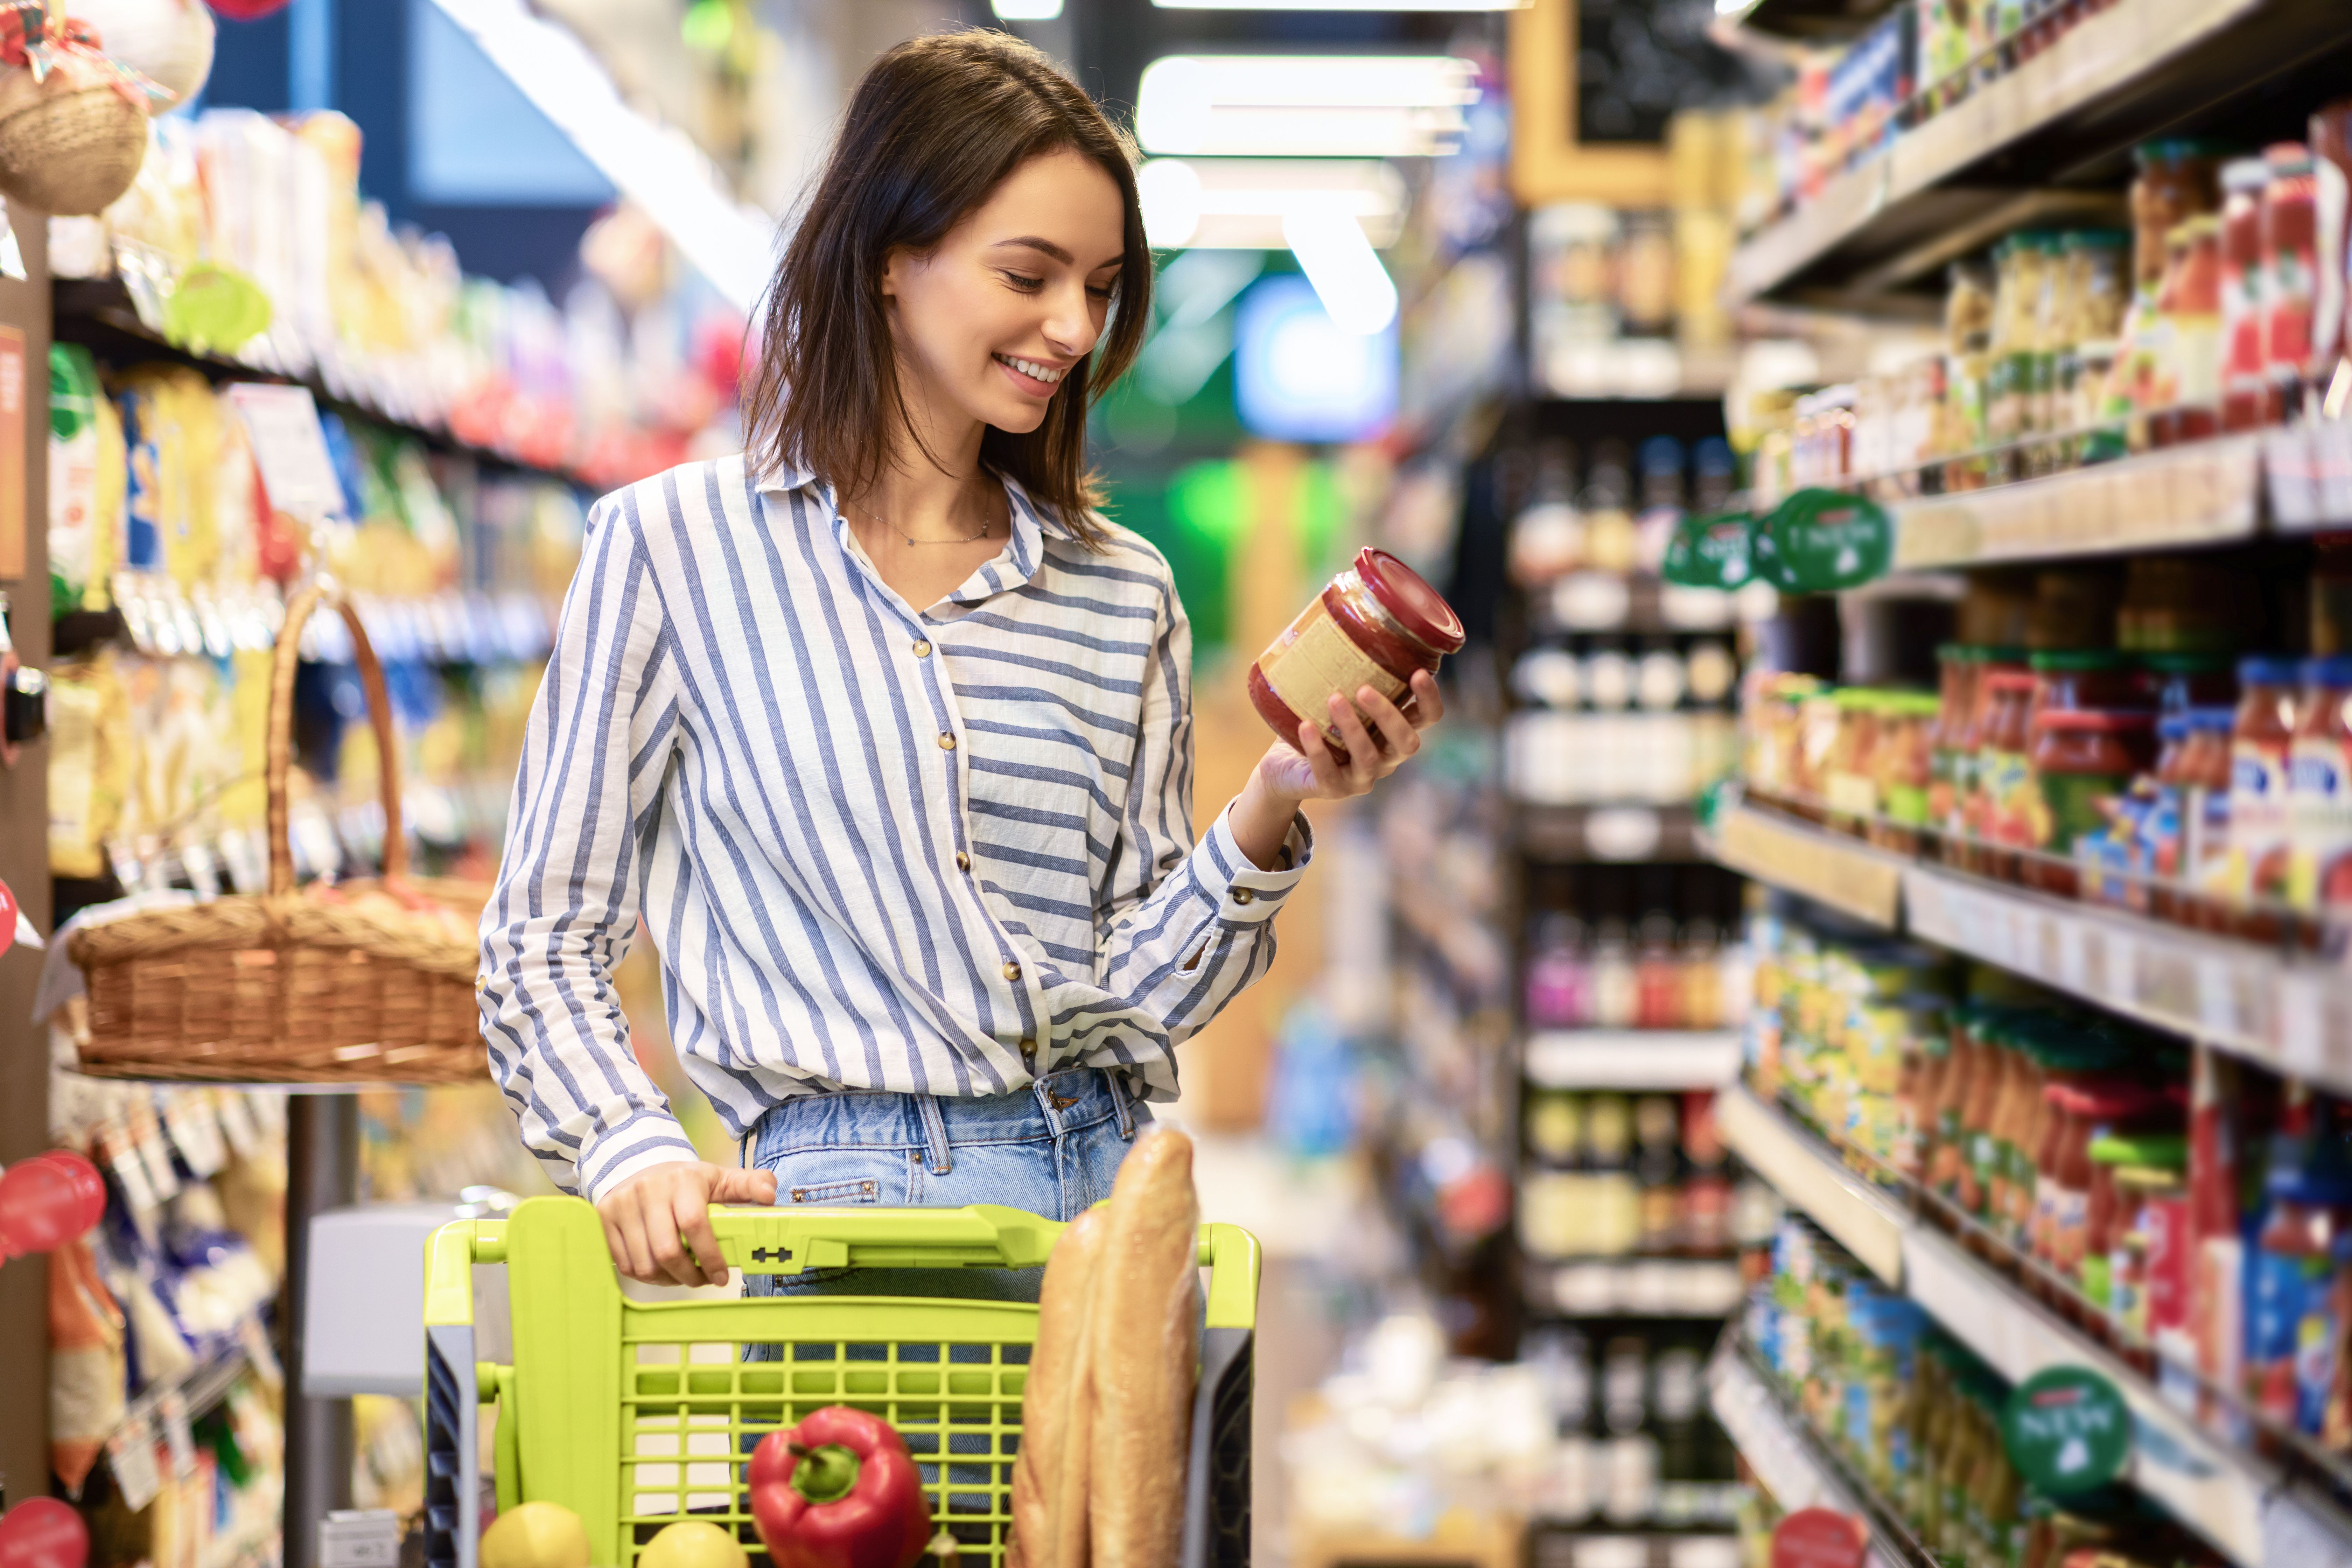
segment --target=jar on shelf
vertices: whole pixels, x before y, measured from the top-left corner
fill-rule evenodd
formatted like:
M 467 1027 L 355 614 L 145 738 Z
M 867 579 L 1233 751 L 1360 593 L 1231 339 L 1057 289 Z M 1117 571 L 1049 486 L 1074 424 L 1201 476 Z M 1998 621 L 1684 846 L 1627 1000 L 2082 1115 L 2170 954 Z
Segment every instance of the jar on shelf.
M 2037 651 L 2029 656 L 2029 668 L 2035 680 L 2030 714 L 2033 720 L 2047 711 L 2141 707 L 2145 685 L 2136 661 L 2129 655 L 2116 649 L 2076 648 Z
M 2174 139 L 2147 142 L 2136 150 L 2137 176 L 2128 193 L 2133 228 L 2133 276 L 2136 288 L 2153 291 L 2166 268 L 2168 236 L 2188 217 L 2218 210 L 2221 151 L 2214 143 L 2189 139 Z
M 2158 333 L 2152 409 L 2147 423 L 2147 444 L 2157 448 L 2210 437 L 2221 429 L 2221 235 L 2219 216 L 2209 214 L 2186 219 L 2167 236 L 2168 263 L 2157 297 Z
M 2146 710 L 2102 710 L 2077 707 L 2046 709 L 2033 720 L 2030 761 L 2036 795 L 2029 836 L 2040 856 L 2024 858 L 2021 871 L 2026 884 L 2063 896 L 2074 896 L 2080 880 L 2073 861 L 2082 839 L 2108 826 L 2108 805 L 2154 762 L 2156 713 Z
M 2267 148 L 2263 158 L 2270 178 L 2263 197 L 2261 217 L 2266 422 L 2273 423 L 2301 414 L 2306 378 L 2320 373 L 2314 355 L 2313 321 L 2317 301 L 2318 187 L 2311 149 L 2299 142 L 2281 142 Z

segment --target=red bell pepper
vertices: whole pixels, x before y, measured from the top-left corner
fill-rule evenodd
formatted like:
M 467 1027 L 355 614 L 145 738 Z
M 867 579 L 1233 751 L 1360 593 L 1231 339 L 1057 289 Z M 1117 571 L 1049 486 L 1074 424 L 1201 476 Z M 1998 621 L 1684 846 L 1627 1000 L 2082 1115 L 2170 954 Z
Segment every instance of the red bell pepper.
M 771 1433 L 756 1446 L 749 1470 L 750 1506 L 757 1530 L 776 1568 L 908 1568 L 921 1558 L 932 1533 L 932 1521 L 918 1468 L 897 1430 L 874 1415 L 837 1405 L 816 1410 L 793 1428 Z

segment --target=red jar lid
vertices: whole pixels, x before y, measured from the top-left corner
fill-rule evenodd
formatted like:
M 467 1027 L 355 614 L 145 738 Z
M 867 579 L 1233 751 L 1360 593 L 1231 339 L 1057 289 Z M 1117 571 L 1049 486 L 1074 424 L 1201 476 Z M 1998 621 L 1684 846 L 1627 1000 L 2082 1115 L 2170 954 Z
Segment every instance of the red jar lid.
M 2048 710 L 2036 716 L 2033 727 L 2038 730 L 2068 731 L 2099 733 L 2117 733 L 2153 726 L 2158 718 L 2155 711 L 2140 710 Z
M 1369 545 L 1361 550 L 1354 563 L 1358 575 L 1371 594 L 1412 637 L 1441 655 L 1458 652 L 1465 641 L 1465 633 L 1453 607 L 1426 581 L 1398 559 Z

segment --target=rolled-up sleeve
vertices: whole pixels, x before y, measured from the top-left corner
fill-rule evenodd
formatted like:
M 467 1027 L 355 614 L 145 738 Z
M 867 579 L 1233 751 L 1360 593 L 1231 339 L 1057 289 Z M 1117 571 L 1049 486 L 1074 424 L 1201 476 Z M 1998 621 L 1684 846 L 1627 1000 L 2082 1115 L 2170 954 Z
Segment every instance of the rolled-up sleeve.
M 1139 742 L 1097 964 L 1097 984 L 1129 1007 L 1159 1023 L 1171 1046 L 1196 1032 L 1269 968 L 1276 952 L 1273 919 L 1307 871 L 1314 847 L 1305 815 L 1296 816 L 1275 870 L 1261 869 L 1244 854 L 1229 825 L 1230 804 L 1195 843 L 1191 819 L 1193 731 L 1189 621 L 1171 591 L 1147 685 Z
M 612 977 L 639 923 L 638 846 L 657 805 L 678 722 L 673 649 L 630 500 L 625 491 L 592 509 L 581 563 L 564 603 L 551 659 L 530 716 L 498 883 L 482 918 L 478 1002 L 493 1074 L 517 1118 L 523 1142 L 560 1188 L 594 1199 L 649 1166 L 700 1157 L 636 1058 Z

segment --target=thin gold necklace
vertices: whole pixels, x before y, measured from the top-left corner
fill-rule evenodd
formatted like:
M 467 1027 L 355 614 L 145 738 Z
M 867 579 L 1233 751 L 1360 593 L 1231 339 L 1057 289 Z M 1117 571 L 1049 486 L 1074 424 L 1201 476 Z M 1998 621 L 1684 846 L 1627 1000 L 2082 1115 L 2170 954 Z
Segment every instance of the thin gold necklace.
M 908 546 L 929 545 L 940 545 L 973 542 L 989 536 L 992 529 L 992 521 L 984 516 L 978 531 L 973 535 L 942 540 L 919 539 L 904 531 L 868 508 L 858 505 L 854 510 L 861 510 L 875 523 L 901 537 Z

